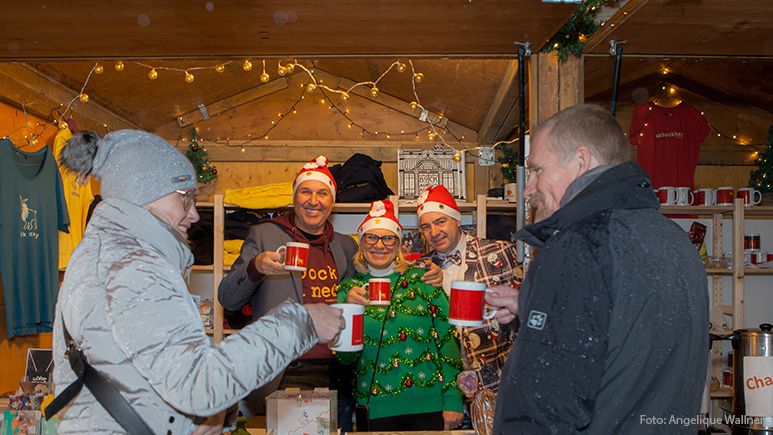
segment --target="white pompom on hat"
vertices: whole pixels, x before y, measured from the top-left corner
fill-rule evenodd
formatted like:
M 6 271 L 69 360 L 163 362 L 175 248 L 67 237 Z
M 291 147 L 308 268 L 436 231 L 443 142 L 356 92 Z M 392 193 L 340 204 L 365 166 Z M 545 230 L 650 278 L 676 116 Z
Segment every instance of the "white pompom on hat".
M 365 232 L 374 229 L 384 229 L 394 232 L 400 239 L 402 235 L 402 228 L 394 212 L 394 204 L 389 200 L 379 200 L 371 203 L 370 211 L 358 229 L 358 234 L 361 239 Z

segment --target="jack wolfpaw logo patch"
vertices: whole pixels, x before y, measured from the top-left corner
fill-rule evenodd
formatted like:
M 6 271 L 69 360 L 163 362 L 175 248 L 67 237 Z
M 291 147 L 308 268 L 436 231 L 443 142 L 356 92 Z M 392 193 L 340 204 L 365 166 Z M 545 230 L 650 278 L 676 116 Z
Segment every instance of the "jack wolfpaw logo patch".
M 527 327 L 538 330 L 543 330 L 545 326 L 547 318 L 547 314 L 536 310 L 532 310 L 529 314 L 527 322 Z

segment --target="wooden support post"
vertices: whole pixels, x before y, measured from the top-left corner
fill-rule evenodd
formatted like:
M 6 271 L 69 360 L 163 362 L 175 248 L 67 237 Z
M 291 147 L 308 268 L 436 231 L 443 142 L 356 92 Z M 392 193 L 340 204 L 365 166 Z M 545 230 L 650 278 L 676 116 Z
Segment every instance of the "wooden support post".
M 219 343 L 224 339 L 223 325 L 224 313 L 222 305 L 218 301 L 218 288 L 223 276 L 224 261 L 223 257 L 224 231 L 224 198 L 222 193 L 218 193 L 214 195 L 214 207 L 213 211 L 214 215 L 213 266 L 213 281 L 214 285 L 213 292 L 213 297 L 214 321 L 213 319 L 214 341 L 215 344 Z
M 557 55 L 552 53 L 539 53 L 531 56 L 530 81 L 530 128 L 534 128 L 554 114 L 563 109 L 584 102 L 584 85 L 583 62 L 582 58 L 572 56 L 564 63 L 559 62 Z

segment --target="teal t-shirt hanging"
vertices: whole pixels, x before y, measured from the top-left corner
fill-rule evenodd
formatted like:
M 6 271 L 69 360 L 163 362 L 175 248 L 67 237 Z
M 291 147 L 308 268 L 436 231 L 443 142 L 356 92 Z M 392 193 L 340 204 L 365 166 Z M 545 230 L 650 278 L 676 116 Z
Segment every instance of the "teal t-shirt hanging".
M 7 139 L 1 139 L 0 144 L 0 208 L 0 272 L 2 279 L 8 337 L 52 331 L 54 311 L 59 286 L 58 273 L 58 230 L 68 231 L 69 221 L 61 180 L 54 157 L 48 147 L 32 153 L 22 151 Z

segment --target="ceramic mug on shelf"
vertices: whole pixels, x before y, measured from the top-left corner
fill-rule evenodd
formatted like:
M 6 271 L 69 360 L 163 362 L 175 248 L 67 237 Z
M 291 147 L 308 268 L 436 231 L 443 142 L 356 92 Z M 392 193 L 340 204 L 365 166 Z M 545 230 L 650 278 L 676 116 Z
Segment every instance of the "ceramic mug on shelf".
M 711 206 L 716 205 L 716 193 L 715 189 L 705 188 L 694 190 L 694 204 L 698 206 Z
M 720 206 L 724 206 L 733 205 L 734 198 L 735 194 L 734 187 L 724 186 L 716 189 L 716 205 Z
M 660 205 L 675 205 L 677 200 L 676 191 L 675 187 L 669 186 L 663 186 L 658 189 L 657 193 Z
M 684 206 L 693 205 L 694 201 L 694 195 L 692 191 L 691 191 L 689 187 L 675 187 L 675 197 L 676 195 L 675 205 Z
M 284 253 L 284 269 L 292 271 L 296 271 L 305 272 L 307 267 L 308 262 L 309 244 L 300 242 L 289 242 L 285 245 L 279 247 L 276 252 L 281 254 Z
M 484 319 L 489 320 L 493 318 L 497 310 L 487 308 L 485 304 L 485 295 L 488 290 L 486 284 L 469 281 L 452 281 L 450 299 L 448 320 L 450 324 L 462 326 L 482 326 Z
M 739 188 L 737 192 L 737 197 L 744 199 L 744 206 L 748 207 L 760 204 L 762 199 L 762 194 L 760 191 L 750 187 L 743 188 Z
M 388 278 L 372 278 L 363 286 L 368 293 L 368 305 L 389 305 L 391 297 L 391 280 Z
M 345 328 L 341 331 L 337 340 L 334 344 L 330 345 L 330 349 L 336 351 L 351 352 L 363 350 L 364 306 L 357 304 L 338 303 L 329 305 L 335 308 L 341 309 L 345 324 Z

